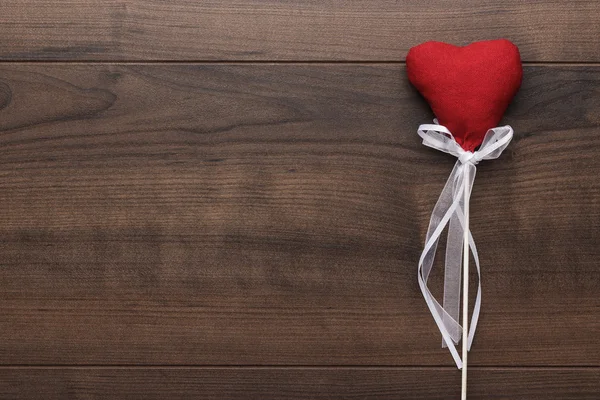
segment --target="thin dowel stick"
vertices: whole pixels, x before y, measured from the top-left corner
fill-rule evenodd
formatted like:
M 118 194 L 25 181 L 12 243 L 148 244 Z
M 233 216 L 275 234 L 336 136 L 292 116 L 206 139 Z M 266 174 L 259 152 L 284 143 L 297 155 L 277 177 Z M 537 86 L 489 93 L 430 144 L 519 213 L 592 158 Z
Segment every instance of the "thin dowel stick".
M 463 303 L 462 344 L 462 381 L 461 400 L 467 400 L 467 368 L 468 338 L 468 298 L 469 276 L 469 166 L 465 164 L 464 169 L 464 227 L 463 250 Z

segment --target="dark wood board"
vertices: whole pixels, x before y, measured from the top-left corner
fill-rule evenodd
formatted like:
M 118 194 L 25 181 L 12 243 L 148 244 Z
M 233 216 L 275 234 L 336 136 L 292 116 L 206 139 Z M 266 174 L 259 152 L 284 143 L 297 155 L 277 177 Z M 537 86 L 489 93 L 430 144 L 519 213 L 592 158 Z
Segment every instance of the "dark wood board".
M 524 60 L 532 62 L 600 62 L 600 2 L 593 0 L 565 1 L 529 0 L 405 1 L 387 0 L 365 1 L 352 0 L 302 1 L 255 0 L 218 1 L 158 0 L 107 0 L 99 2 L 92 0 L 11 0 L 0 3 L 0 60 L 23 60 L 254 60 L 401 61 L 410 47 L 427 40 L 438 40 L 462 45 L 473 41 L 503 37 L 513 40 L 521 49 Z
M 13 0 L 0 3 L 0 399 L 399 399 L 458 399 L 461 378 L 441 340 L 416 283 L 416 266 L 432 208 L 455 159 L 422 146 L 415 129 L 433 117 L 426 104 L 407 83 L 403 64 L 408 48 L 430 39 L 463 45 L 481 39 L 509 38 L 519 46 L 526 65 L 524 86 L 504 119 L 515 128 L 516 138 L 499 160 L 480 164 L 472 200 L 471 226 L 480 252 L 483 270 L 483 311 L 470 360 L 469 399 L 600 399 L 600 177 L 600 2 L 592 0 L 427 1 L 279 0 L 214 1 L 156 0 Z M 441 295 L 440 261 L 432 283 Z
M 402 65 L 277 64 L 206 65 L 6 64 L 0 70 L 0 362 L 5 365 L 341 365 L 452 366 L 452 359 L 441 344 L 416 282 L 416 267 L 430 212 L 453 165 L 453 158 L 422 146 L 415 132 L 418 124 L 430 121 L 432 113 L 406 81 Z M 504 120 L 516 129 L 516 138 L 499 160 L 480 164 L 472 201 L 472 227 L 482 259 L 484 296 L 483 313 L 470 361 L 481 366 L 600 366 L 600 296 L 599 244 L 600 200 L 600 75 L 596 67 L 528 66 L 523 87 Z M 567 371 L 574 380 L 591 376 Z
M 126 399 L 161 400 L 166 398 L 175 400 L 192 398 L 244 400 L 253 399 L 312 399 L 443 400 L 459 398 L 460 390 L 460 372 L 451 368 L 210 368 L 173 368 L 157 367 L 153 368 L 113 367 L 93 368 L 0 368 L 0 397 L 4 399 L 53 400 L 70 398 L 77 399 Z M 549 369 L 515 368 L 474 368 L 470 371 L 471 383 L 468 394 L 470 400 L 597 400 L 600 395 L 600 368 L 553 368 Z

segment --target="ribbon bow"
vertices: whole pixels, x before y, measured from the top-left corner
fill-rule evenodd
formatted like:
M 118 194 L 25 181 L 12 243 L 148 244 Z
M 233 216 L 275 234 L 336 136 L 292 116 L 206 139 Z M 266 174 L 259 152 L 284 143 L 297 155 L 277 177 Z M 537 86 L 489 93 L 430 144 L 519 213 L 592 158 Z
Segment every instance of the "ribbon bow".
M 498 158 L 513 137 L 513 129 L 509 126 L 498 127 L 488 130 L 479 149 L 474 152 L 465 151 L 455 140 L 449 130 L 445 126 L 434 124 L 422 124 L 417 131 L 422 140 L 424 145 L 453 155 L 458 159 L 433 210 L 426 237 L 425 245 L 418 264 L 418 282 L 426 302 L 443 337 L 442 348 L 447 346 L 458 368 L 462 369 L 463 363 L 455 346 L 460 340 L 463 327 L 459 324 L 461 269 L 463 250 L 463 240 L 466 221 L 464 209 L 469 200 L 476 172 L 476 164 L 481 161 Z M 448 224 L 445 265 L 444 294 L 443 306 L 436 300 L 427 286 L 428 278 L 432 268 L 439 239 L 443 231 Z M 470 350 L 479 317 L 481 302 L 480 264 L 474 240 L 469 229 L 468 235 L 469 241 L 468 246 L 473 256 L 477 269 L 478 285 L 475 303 L 468 334 L 468 349 Z M 466 190 L 467 195 L 463 196 Z

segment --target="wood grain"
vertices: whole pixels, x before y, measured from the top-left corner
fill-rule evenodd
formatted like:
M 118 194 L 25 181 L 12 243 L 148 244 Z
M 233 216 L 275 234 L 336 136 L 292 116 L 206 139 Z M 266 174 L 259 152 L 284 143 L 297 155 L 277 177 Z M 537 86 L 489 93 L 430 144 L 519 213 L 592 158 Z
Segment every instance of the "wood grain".
M 298 365 L 449 365 L 453 362 L 441 344 L 416 283 L 416 265 L 430 212 L 455 160 L 420 145 L 415 128 L 433 117 L 425 104 L 406 82 L 402 65 L 211 65 L 5 64 L 0 70 L 0 256 L 0 360 L 5 365 L 57 364 Z M 483 264 L 484 309 L 470 361 L 474 365 L 539 366 L 599 366 L 600 311 L 599 224 L 600 75 L 594 67 L 527 66 L 524 86 L 504 120 L 516 129 L 516 138 L 501 159 L 480 165 L 472 202 L 472 226 Z M 574 380 L 589 377 L 566 371 Z
M 100 7 L 95 0 L 13 0 L 0 3 L 0 60 L 259 60 L 398 61 L 403 60 L 409 48 L 423 41 L 437 40 L 463 44 L 478 40 L 505 37 L 513 41 L 520 47 L 524 60 L 535 62 L 600 62 L 600 3 L 595 0 L 562 1 L 482 0 L 455 1 L 441 0 L 422 2 L 388 0 L 366 1 L 350 0 L 302 1 L 251 0 L 190 2 L 186 0 L 105 0 Z
M 334 398 L 353 399 L 412 399 L 445 400 L 459 397 L 460 385 L 456 377 L 459 372 L 451 368 L 222 368 L 117 368 L 0 368 L 0 396 L 4 399 L 52 400 L 69 398 L 100 399 L 187 399 L 191 398 L 214 399 L 330 399 Z M 510 368 L 473 368 L 470 372 L 469 400 L 511 400 L 516 398 L 526 400 L 596 400 L 600 395 L 600 368 L 574 368 L 532 369 Z

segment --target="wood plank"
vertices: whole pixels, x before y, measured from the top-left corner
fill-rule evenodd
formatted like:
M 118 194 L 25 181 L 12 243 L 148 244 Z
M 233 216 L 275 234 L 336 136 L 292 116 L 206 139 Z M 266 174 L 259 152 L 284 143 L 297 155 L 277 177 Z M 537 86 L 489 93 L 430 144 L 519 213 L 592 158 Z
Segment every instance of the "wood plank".
M 0 288 L 0 356 L 3 364 L 86 364 L 453 365 L 423 301 L 416 280 L 416 266 L 431 210 L 455 160 L 420 145 L 415 128 L 433 117 L 425 104 L 408 84 L 401 65 L 211 65 L 5 64 L 0 70 Z M 483 261 L 483 316 L 470 360 L 473 365 L 598 365 L 600 322 L 599 224 L 600 74 L 593 67 L 526 67 L 524 86 L 505 120 L 516 128 L 516 138 L 500 160 L 481 164 L 472 200 L 472 227 Z
M 46 400 L 72 398 L 99 399 L 187 399 L 191 398 L 214 399 L 329 399 L 333 398 L 388 399 L 426 399 L 430 400 L 458 398 L 460 391 L 459 371 L 448 368 L 216 368 L 114 368 L 0 368 L 0 396 L 4 399 Z M 554 368 L 550 369 L 492 368 L 473 368 L 470 373 L 469 399 L 577 400 L 597 400 L 600 395 L 600 368 Z
M 105 0 L 100 8 L 95 0 L 11 0 L 0 4 L 0 60 L 251 60 L 328 60 L 401 61 L 409 48 L 423 41 L 438 40 L 461 44 L 483 39 L 508 38 L 519 46 L 525 61 L 600 62 L 600 3 L 595 0 L 562 1 L 482 0 L 455 1 L 441 0 L 422 2 L 389 0 L 365 1 L 352 0 L 302 1 L 252 0 L 190 2 L 186 0 Z

